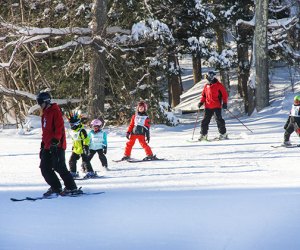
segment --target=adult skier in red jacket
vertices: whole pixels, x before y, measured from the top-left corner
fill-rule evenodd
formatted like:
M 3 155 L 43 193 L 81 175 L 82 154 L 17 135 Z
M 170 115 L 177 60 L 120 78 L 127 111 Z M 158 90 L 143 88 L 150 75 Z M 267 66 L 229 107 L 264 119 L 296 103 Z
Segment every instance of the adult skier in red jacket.
M 200 101 L 198 105 L 199 109 L 204 104 L 205 108 L 203 118 L 201 122 L 201 128 L 199 141 L 203 140 L 207 140 L 207 135 L 210 121 L 213 115 L 214 115 L 220 135 L 219 134 L 219 139 L 227 139 L 226 129 L 224 120 L 222 117 L 222 108 L 226 110 L 227 109 L 228 95 L 226 90 L 223 84 L 219 82 L 217 78 L 215 78 L 216 73 L 213 71 L 209 71 L 206 77 L 209 83 L 205 84 L 201 97 Z
M 150 147 L 148 144 L 150 140 L 150 120 L 146 112 L 147 110 L 147 105 L 144 101 L 140 101 L 137 106 L 137 112 L 133 115 L 131 119 L 130 124 L 127 130 L 126 136 L 129 141 L 126 144 L 123 160 L 127 160 L 130 158 L 131 152 L 136 140 L 138 140 L 140 144 L 144 149 L 147 156 L 143 159 L 145 160 L 152 160 L 156 158 L 156 156 L 154 156 Z
M 59 107 L 56 103 L 51 103 L 51 97 L 49 93 L 45 92 L 42 92 L 38 94 L 36 99 L 41 108 L 43 112 L 41 121 L 42 125 L 42 138 L 40 154 L 40 166 L 41 172 L 45 180 L 50 186 L 49 190 L 43 195 L 46 197 L 54 195 L 79 194 L 83 192 L 79 189 L 78 190 L 71 174 L 68 170 L 65 163 L 65 159 L 66 139 L 64 123 L 62 113 Z M 55 170 L 59 174 L 63 181 L 66 189 L 62 190 L 62 186 L 58 177 L 55 172 Z

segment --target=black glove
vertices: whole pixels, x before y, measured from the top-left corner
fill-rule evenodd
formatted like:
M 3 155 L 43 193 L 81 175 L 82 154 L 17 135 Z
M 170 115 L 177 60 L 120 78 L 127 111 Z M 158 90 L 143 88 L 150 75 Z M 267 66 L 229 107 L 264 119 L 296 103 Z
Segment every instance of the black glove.
M 89 146 L 88 145 L 84 145 L 83 148 L 83 153 L 87 155 L 89 154 Z
M 199 101 L 198 105 L 199 110 L 203 104 L 204 103 L 200 102 Z
M 59 142 L 60 141 L 55 138 L 53 138 L 51 139 L 50 152 L 52 153 L 56 153 L 57 151 L 57 149 Z
M 146 138 L 147 143 L 151 142 L 150 141 L 150 137 L 148 135 Z
M 223 103 L 222 108 L 226 110 L 227 108 L 227 103 Z
M 107 146 L 103 146 L 103 153 L 106 154 L 107 152 Z
M 43 152 L 44 148 L 44 143 L 42 140 L 40 148 L 39 157 L 41 160 Z
M 42 148 L 41 147 L 39 154 L 39 158 L 42 159 L 42 157 L 44 149 Z
M 130 137 L 130 132 L 127 132 L 126 135 L 126 137 L 129 141 Z

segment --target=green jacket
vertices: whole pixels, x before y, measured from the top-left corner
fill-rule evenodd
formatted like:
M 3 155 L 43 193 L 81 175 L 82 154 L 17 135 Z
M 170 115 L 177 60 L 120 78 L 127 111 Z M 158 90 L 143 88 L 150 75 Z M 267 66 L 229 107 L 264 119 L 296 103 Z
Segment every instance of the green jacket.
M 75 130 L 71 130 L 70 134 L 72 139 L 73 143 L 72 151 L 77 154 L 80 155 L 83 153 L 83 146 L 88 146 L 90 142 L 90 140 L 86 131 L 83 125 L 81 125 Z

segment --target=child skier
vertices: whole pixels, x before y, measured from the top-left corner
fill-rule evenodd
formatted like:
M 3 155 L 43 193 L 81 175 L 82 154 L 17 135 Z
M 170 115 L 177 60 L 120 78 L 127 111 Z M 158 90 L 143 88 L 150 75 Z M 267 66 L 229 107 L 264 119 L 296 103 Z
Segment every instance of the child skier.
M 284 136 L 284 142 L 283 144 L 287 146 L 291 145 L 290 138 L 291 134 L 295 131 L 300 137 L 300 95 L 298 95 L 294 97 L 294 104 L 293 104 L 288 118 L 284 126 L 285 131 Z
M 126 144 L 124 155 L 122 159 L 123 160 L 127 160 L 130 158 L 131 152 L 136 140 L 138 140 L 140 144 L 144 149 L 146 153 L 146 157 L 142 160 L 153 160 L 157 159 L 155 155 L 153 155 L 152 151 L 149 145 L 148 144 L 150 140 L 150 120 L 146 112 L 147 112 L 147 105 L 144 101 L 140 101 L 137 106 L 136 111 L 137 112 L 133 115 L 131 119 L 130 124 L 127 130 L 126 137 L 129 141 Z
M 77 168 L 77 162 L 80 158 L 80 155 L 82 158 L 82 165 L 83 171 L 88 173 L 83 177 L 86 178 L 91 178 L 95 176 L 96 175 L 94 172 L 90 162 L 88 158 L 89 144 L 89 140 L 88 135 L 85 129 L 84 130 L 84 125 L 82 124 L 80 115 L 76 112 L 72 113 L 70 113 L 67 117 L 69 121 L 71 127 L 71 131 L 70 133 L 73 143 L 72 152 L 71 156 L 69 160 L 69 165 L 70 171 L 73 177 L 74 178 L 78 177 Z
M 94 119 L 91 123 L 91 127 L 94 129 L 89 132 L 88 137 L 90 141 L 89 142 L 89 149 L 88 160 L 91 161 L 91 160 L 95 154 L 96 153 L 98 153 L 99 158 L 103 167 L 107 170 L 108 168 L 107 159 L 105 155 L 107 152 L 107 134 L 102 129 L 102 124 L 101 120 L 97 119 Z

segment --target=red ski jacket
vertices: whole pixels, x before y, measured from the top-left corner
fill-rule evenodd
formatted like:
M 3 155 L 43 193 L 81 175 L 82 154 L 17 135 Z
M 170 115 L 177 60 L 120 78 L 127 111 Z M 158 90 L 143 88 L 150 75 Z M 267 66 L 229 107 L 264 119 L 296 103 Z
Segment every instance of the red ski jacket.
M 218 81 L 214 82 L 216 83 L 209 84 L 205 84 L 201 97 L 200 102 L 205 104 L 205 108 L 212 109 L 217 108 L 221 108 L 222 106 L 222 102 L 227 104 L 228 99 L 228 95 L 226 90 L 223 84 Z
M 51 144 L 51 140 L 54 138 L 58 140 L 59 142 L 58 147 L 63 148 L 61 149 L 66 149 L 66 139 L 64 123 L 62 113 L 59 107 L 55 102 L 48 107 L 46 107 L 43 111 L 42 120 L 41 118 L 42 126 L 42 143 L 44 144 L 44 148 L 46 149 L 50 149 Z
M 150 118 L 148 117 L 146 113 L 138 113 L 134 115 L 133 115 L 131 119 L 130 124 L 127 130 L 128 133 L 131 133 L 137 135 L 149 135 L 150 122 Z

